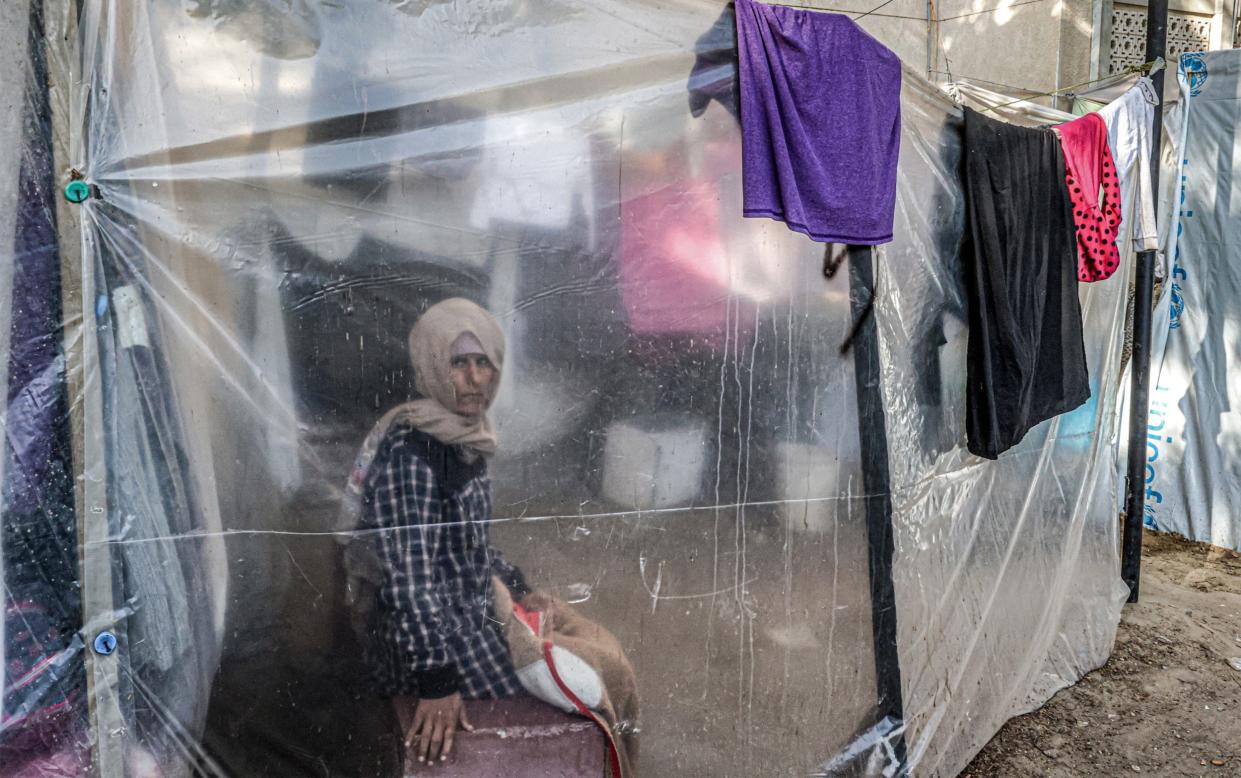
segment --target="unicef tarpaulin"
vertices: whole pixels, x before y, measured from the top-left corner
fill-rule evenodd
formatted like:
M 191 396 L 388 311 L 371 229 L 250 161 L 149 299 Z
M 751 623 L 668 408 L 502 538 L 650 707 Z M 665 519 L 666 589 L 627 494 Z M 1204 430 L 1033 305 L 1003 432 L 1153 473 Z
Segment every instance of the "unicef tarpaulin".
M 1241 156 L 1237 144 L 1237 129 L 1241 124 L 1241 51 L 1184 54 L 1179 65 L 1181 99 L 1164 122 L 1175 154 L 1163 167 L 1171 174 L 1166 251 L 1169 266 L 1168 285 L 1157 315 L 1151 397 L 1146 443 L 1146 524 L 1224 547 L 1241 549 L 1241 383 L 1237 379 L 1241 366 L 1241 236 Z

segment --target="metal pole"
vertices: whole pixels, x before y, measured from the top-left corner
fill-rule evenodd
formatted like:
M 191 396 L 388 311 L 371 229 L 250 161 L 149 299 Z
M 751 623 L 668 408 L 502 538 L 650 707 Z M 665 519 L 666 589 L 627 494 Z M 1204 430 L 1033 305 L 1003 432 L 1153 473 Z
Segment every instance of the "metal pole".
M 1122 552 L 1122 577 L 1130 591 L 1128 602 L 1137 602 L 1139 597 L 1142 533 L 1146 484 L 1146 444 L 1149 403 L 1149 389 L 1153 271 L 1156 255 L 1155 251 L 1141 251 L 1137 256 L 1135 287 L 1129 428 L 1124 534 Z M 1152 61 L 1165 54 L 1167 31 L 1167 0 L 1150 0 L 1148 7 L 1146 51 L 1146 61 Z M 1162 128 L 1162 106 L 1155 109 L 1152 130 L 1152 156 L 1150 163 L 1153 192 L 1158 192 L 1158 185 Z M 1162 97 L 1165 68 L 1152 77 L 1156 93 Z
M 866 509 L 873 643 L 878 701 L 878 720 L 888 719 L 900 728 L 892 744 L 898 767 L 896 775 L 905 776 L 908 772 L 900 662 L 897 639 L 897 619 L 893 567 L 894 545 L 890 473 L 887 447 L 886 418 L 881 395 L 881 369 L 876 317 L 870 309 L 875 292 L 873 252 L 870 246 L 849 246 L 851 308 L 857 331 L 853 345 L 858 412 L 858 426 Z

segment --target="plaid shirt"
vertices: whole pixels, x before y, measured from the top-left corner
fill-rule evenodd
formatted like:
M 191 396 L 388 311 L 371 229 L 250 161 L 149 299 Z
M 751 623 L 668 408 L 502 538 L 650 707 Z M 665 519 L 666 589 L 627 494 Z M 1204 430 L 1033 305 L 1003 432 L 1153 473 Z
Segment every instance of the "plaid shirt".
M 497 575 L 520 594 L 526 590 L 520 573 L 489 544 L 488 521 L 491 517 L 490 487 L 484 459 L 469 465 L 452 449 L 407 425 L 395 426 L 385 437 L 370 468 L 363 497 L 364 525 L 375 530 L 374 544 L 384 575 L 377 596 L 369 660 L 381 690 L 390 695 L 416 694 L 432 699 L 458 691 L 466 698 L 506 697 L 521 691 L 506 642 L 493 615 L 492 574 Z

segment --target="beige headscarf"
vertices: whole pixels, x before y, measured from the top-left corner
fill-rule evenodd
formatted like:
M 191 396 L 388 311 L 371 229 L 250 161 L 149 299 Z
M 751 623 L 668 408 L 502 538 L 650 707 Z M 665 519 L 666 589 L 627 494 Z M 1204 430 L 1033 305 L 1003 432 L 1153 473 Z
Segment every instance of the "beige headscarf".
M 412 328 L 409 338 L 410 355 L 416 378 L 416 388 L 423 398 L 397 407 L 384 416 L 409 421 L 414 426 L 445 444 L 463 447 L 470 456 L 491 456 L 496 450 L 498 441 L 486 412 L 473 419 L 455 413 L 456 397 L 450 375 L 453 343 L 466 332 L 475 337 L 496 369 L 494 381 L 498 384 L 503 365 L 505 344 L 503 335 L 495 319 L 481 307 L 466 299 L 452 297 L 429 308 Z
M 450 374 L 453 344 L 464 334 L 473 335 L 495 368 L 495 385 L 499 384 L 505 349 L 504 336 L 493 316 L 475 303 L 462 298 L 450 298 L 431 307 L 422 315 L 411 330 L 408 341 L 416 388 L 422 398 L 396 406 L 386 413 L 374 426 L 360 449 L 347 485 L 344 503 L 344 523 L 356 520 L 360 513 L 362 494 L 368 472 L 381 442 L 391 427 L 398 423 L 408 423 L 446 445 L 459 446 L 467 462 L 493 455 L 499 443 L 486 411 L 478 417 L 466 417 L 455 413 L 456 397 Z

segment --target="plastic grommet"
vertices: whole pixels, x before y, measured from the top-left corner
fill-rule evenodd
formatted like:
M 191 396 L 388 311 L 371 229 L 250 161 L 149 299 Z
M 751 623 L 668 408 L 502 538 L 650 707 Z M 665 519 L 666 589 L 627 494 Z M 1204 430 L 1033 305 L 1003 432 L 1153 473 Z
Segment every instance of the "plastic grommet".
M 68 183 L 64 189 L 64 196 L 69 202 L 77 204 L 83 202 L 91 196 L 91 188 L 86 182 L 79 180 L 75 180 Z
M 112 654 L 117 649 L 117 639 L 113 633 L 105 631 L 98 634 L 93 643 L 93 647 L 96 653 L 105 656 Z

